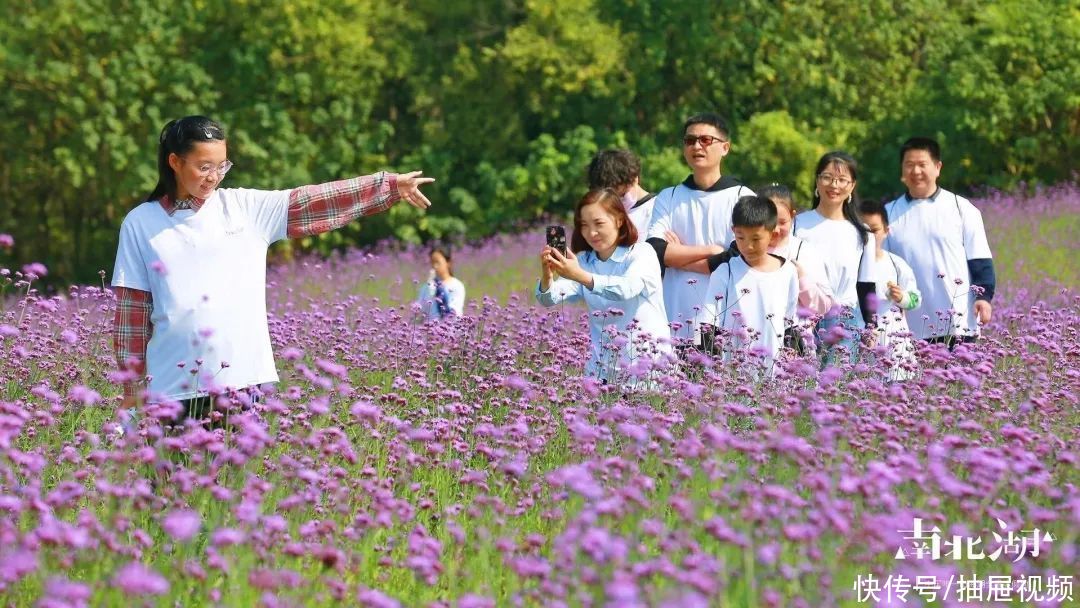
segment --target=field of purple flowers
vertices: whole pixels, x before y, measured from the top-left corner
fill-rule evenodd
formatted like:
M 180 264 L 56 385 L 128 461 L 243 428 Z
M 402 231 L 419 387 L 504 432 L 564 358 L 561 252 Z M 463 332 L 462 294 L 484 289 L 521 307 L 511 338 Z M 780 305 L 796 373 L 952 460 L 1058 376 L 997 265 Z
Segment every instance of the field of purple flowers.
M 993 322 L 975 348 L 922 347 L 922 375 L 909 383 L 888 385 L 865 364 L 818 374 L 812 364 L 793 361 L 767 382 L 710 362 L 665 378 L 657 394 L 622 394 L 579 377 L 589 344 L 583 308 L 539 309 L 531 300 L 541 236 L 503 237 L 455 253 L 455 272 L 470 289 L 465 318 L 443 325 L 421 324 L 411 302 L 426 271 L 424 251 L 354 252 L 328 260 L 298 259 L 269 270 L 268 310 L 282 381 L 261 405 L 228 412 L 227 429 L 191 428 L 182 434 L 164 435 L 151 407 L 130 415 L 119 410 L 110 344 L 113 297 L 100 287 L 79 287 L 52 298 L 38 295 L 11 259 L 0 315 L 0 605 L 23 606 L 459 606 L 820 606 L 929 604 L 935 582 L 937 605 L 1069 605 L 1080 556 L 1080 308 L 1076 238 L 1080 231 L 1080 188 L 1067 184 L 1024 197 L 994 194 L 976 202 L 984 212 L 1000 275 Z M 942 539 L 941 555 L 915 559 L 914 520 Z M 977 601 L 962 600 L 965 579 L 985 581 Z

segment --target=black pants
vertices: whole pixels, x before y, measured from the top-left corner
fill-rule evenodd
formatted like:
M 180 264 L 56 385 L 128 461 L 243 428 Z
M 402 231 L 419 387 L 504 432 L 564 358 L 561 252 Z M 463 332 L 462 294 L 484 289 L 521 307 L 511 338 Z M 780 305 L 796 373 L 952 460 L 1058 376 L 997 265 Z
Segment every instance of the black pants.
M 181 411 L 171 423 L 174 428 L 181 428 L 188 419 L 204 420 L 211 419 L 211 428 L 223 426 L 216 422 L 212 421 L 211 416 L 213 412 L 216 398 L 208 396 L 201 396 L 193 398 L 185 399 L 180 401 Z M 237 412 L 248 409 L 244 403 L 231 395 L 223 397 L 233 405 L 232 409 Z M 250 389 L 241 392 L 246 392 L 252 404 L 259 403 L 260 395 L 257 391 Z
M 952 350 L 959 344 L 974 344 L 977 340 L 977 336 L 964 335 L 966 336 L 941 336 L 923 339 L 927 344 L 943 344 L 948 345 L 949 349 Z

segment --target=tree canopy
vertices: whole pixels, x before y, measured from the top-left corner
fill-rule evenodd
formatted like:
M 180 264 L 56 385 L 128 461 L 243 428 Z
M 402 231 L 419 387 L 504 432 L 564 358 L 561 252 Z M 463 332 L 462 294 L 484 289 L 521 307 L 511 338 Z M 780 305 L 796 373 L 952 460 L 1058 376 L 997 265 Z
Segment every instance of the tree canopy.
M 190 114 L 207 114 L 226 125 L 234 168 L 224 186 L 283 188 L 377 171 L 421 169 L 438 180 L 428 194 L 436 205 L 425 216 L 406 206 L 295 246 L 325 250 L 387 238 L 479 237 L 570 208 L 583 191 L 585 163 L 597 149 L 628 146 L 643 158 L 643 186 L 654 191 L 682 179 L 687 172 L 678 146 L 682 122 L 691 112 L 717 111 L 733 123 L 733 149 L 723 169 L 752 185 L 774 181 L 790 183 L 804 202 L 809 198 L 813 164 L 828 149 L 847 149 L 863 163 L 859 188 L 864 196 L 885 196 L 899 191 L 897 148 L 911 134 L 933 135 L 944 145 L 944 183 L 957 190 L 1072 179 L 1080 142 L 1080 4 L 1055 0 L 935 0 L 844 2 L 835 1 L 525 0 L 466 2 L 455 0 L 314 0 L 157 3 L 144 0 L 45 0 L 10 4 L 0 28 L 0 232 L 15 235 L 14 258 L 44 262 L 58 282 L 95 280 L 99 269 L 111 270 L 119 223 L 156 183 L 155 150 L 159 129 L 169 119 Z

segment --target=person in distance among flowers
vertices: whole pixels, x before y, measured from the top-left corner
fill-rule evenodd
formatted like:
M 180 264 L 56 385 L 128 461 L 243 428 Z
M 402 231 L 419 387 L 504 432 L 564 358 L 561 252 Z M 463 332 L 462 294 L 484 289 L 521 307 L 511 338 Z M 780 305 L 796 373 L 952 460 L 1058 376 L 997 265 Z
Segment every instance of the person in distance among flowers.
M 134 406 L 143 396 L 143 378 L 150 379 L 145 395 L 154 401 L 178 401 L 181 407 L 177 424 L 187 416 L 203 416 L 210 410 L 210 390 L 247 390 L 278 379 L 271 349 L 265 302 L 267 248 L 278 240 L 327 233 L 360 217 L 385 211 L 402 199 L 423 210 L 431 204 L 419 187 L 434 181 L 418 171 L 401 174 L 384 172 L 327 183 L 275 191 L 219 187 L 230 168 L 225 131 L 220 124 L 204 116 L 189 116 L 168 122 L 160 132 L 157 157 L 159 180 L 153 191 L 123 219 L 112 282 L 118 300 L 114 321 L 114 349 L 120 368 L 130 373 L 124 388 L 124 407 Z
M 438 320 L 463 315 L 466 292 L 464 284 L 452 274 L 452 260 L 449 246 L 435 246 L 430 253 L 431 270 L 427 281 L 422 285 L 417 303 L 425 314 L 428 320 Z

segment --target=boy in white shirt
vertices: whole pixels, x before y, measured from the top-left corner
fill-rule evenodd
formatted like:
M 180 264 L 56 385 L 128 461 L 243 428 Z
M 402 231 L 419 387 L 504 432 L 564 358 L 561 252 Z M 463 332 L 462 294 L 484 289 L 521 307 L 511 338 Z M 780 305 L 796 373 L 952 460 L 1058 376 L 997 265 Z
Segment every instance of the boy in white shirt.
M 741 195 L 754 195 L 753 191 L 721 172 L 722 161 L 730 150 L 730 131 L 726 121 L 716 114 L 705 113 L 692 116 L 685 121 L 683 132 L 683 155 L 693 173 L 681 184 L 663 190 L 657 196 L 647 237 L 647 242 L 653 246 L 664 270 L 664 299 L 673 337 L 688 341 L 699 342 L 698 328 L 694 324 L 706 303 L 707 269 L 699 262 L 724 250 L 734 237 L 731 222 L 733 208 Z
M 875 238 L 878 275 L 875 293 L 876 297 L 874 323 L 874 334 L 877 345 L 889 347 L 889 379 L 893 381 L 907 380 L 914 377 L 916 367 L 915 350 L 907 320 L 906 313 L 920 305 L 921 297 L 914 274 L 909 265 L 900 257 L 883 249 L 890 231 L 888 214 L 883 203 L 876 201 L 865 200 L 860 203 L 860 216 Z
M 713 350 L 721 351 L 726 359 L 732 359 L 736 352 L 747 352 L 752 358 L 757 357 L 765 370 L 770 371 L 784 343 L 784 333 L 795 326 L 799 291 L 798 275 L 794 265 L 769 251 L 777 223 L 777 208 L 768 198 L 754 195 L 742 197 L 735 206 L 731 220 L 739 254 L 727 257 L 711 274 L 707 289 L 707 297 L 701 322 L 716 328 Z M 708 336 L 708 330 L 703 328 L 703 336 Z
M 641 165 L 640 159 L 628 149 L 608 149 L 596 153 L 587 168 L 587 180 L 589 190 L 611 189 L 620 197 L 630 219 L 638 233 L 638 243 L 645 240 L 655 203 L 655 195 L 647 191 L 640 185 Z
M 892 226 L 888 249 L 909 262 L 923 294 L 923 301 L 911 311 L 910 324 L 915 337 L 941 343 L 972 342 L 979 336 L 980 326 L 990 322 L 992 314 L 991 302 L 996 285 L 993 262 L 980 211 L 966 199 L 939 187 L 937 181 L 942 167 L 940 147 L 934 139 L 914 136 L 901 146 L 901 177 L 908 191 L 885 207 Z

